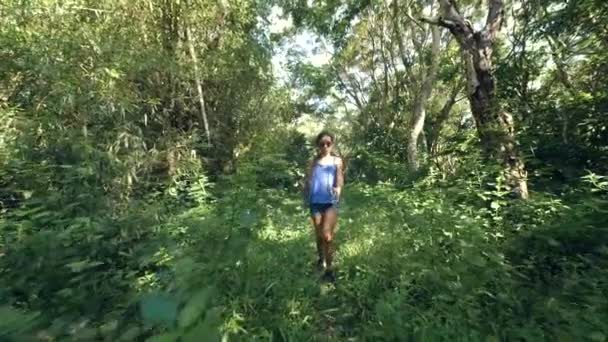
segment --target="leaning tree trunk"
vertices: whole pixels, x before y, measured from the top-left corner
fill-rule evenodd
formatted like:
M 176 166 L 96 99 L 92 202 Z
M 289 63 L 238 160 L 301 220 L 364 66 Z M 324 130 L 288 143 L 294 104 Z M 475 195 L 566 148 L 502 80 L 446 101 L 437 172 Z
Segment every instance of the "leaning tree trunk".
M 454 0 L 440 0 L 441 16 L 437 19 L 423 19 L 424 21 L 448 28 L 458 41 L 463 53 L 467 70 L 468 96 L 484 154 L 488 158 L 496 161 L 504 167 L 506 183 L 519 197 L 524 199 L 528 197 L 527 176 L 523 160 L 519 154 L 515 138 L 515 130 L 512 117 L 499 106 L 495 91 L 496 81 L 493 73 L 492 62 L 493 45 L 497 34 L 502 24 L 503 10 L 503 0 L 489 0 L 488 14 L 485 27 L 479 31 L 475 31 L 469 22 L 459 12 Z
M 453 107 L 457 102 L 457 98 L 458 94 L 462 91 L 464 86 L 463 82 L 459 82 L 456 86 L 452 88 L 452 90 L 449 96 L 444 105 L 437 115 L 435 121 L 430 124 L 428 128 L 427 139 L 427 145 L 428 149 L 427 152 L 431 156 L 435 156 L 437 153 L 437 144 L 444 124 L 448 119 L 450 114 Z
M 440 41 L 440 33 L 438 27 L 432 27 L 432 36 L 431 59 L 427 72 L 423 76 L 422 84 L 415 98 L 410 135 L 407 148 L 407 157 L 410 170 L 417 171 L 419 167 L 418 154 L 418 142 L 424 127 L 426 116 L 426 105 L 431 94 L 436 77 L 439 65 Z
M 190 54 L 193 66 L 195 80 L 198 96 L 201 119 L 204 128 L 207 141 L 208 145 L 211 145 L 211 137 L 207 115 L 206 111 L 205 100 L 198 64 L 198 60 L 193 42 L 191 29 L 187 28 L 187 40 Z

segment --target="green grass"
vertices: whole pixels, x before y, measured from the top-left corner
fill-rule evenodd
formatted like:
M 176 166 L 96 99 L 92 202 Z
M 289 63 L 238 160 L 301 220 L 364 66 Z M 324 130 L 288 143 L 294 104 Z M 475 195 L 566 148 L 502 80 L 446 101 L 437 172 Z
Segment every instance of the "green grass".
M 222 336 L 230 341 L 604 341 L 608 332 L 608 321 L 606 241 L 601 219 L 579 209 L 566 209 L 551 198 L 500 209 L 480 208 L 476 202 L 457 202 L 447 190 L 398 190 L 391 186 L 350 184 L 345 192 L 336 235 L 338 280 L 333 284 L 321 282 L 314 268 L 316 253 L 311 223 L 296 194 L 277 190 L 255 190 L 251 187 L 236 188 L 224 194 L 216 203 L 206 204 L 167 218 L 163 224 L 149 227 L 157 237 L 153 242 L 142 240 L 131 245 L 134 250 L 142 250 L 141 259 L 129 259 L 137 272 L 119 268 L 103 276 L 131 290 L 117 297 L 118 289 L 107 295 L 106 310 L 76 329 L 75 304 L 59 306 L 71 327 L 52 330 L 58 324 L 50 307 L 42 306 L 37 309 L 49 323 L 32 328 L 22 327 L 21 331 L 45 332 L 56 340 L 81 340 L 85 337 L 108 341 L 125 340 L 181 341 L 219 340 Z M 68 290 L 73 301 L 81 306 L 98 295 L 92 287 L 78 287 L 68 278 L 51 303 L 57 303 Z M 13 311 L 0 314 L 11 319 L 7 327 L 16 331 L 17 321 L 28 322 L 35 318 Z M 76 274 L 76 279 L 86 279 L 98 289 L 100 274 L 93 270 Z M 590 218 L 597 226 L 578 227 L 583 222 L 574 213 Z M 128 309 L 137 304 L 138 311 Z
M 312 228 L 306 210 L 299 208 L 300 201 L 287 193 L 271 191 L 256 199 L 256 205 L 246 209 L 258 212 L 258 218 L 246 228 L 248 239 L 238 249 L 224 249 L 225 267 L 214 276 L 218 289 L 218 304 L 223 308 L 224 320 L 221 329 L 232 340 L 313 341 L 422 340 L 427 341 L 570 340 L 600 340 L 606 333 L 608 319 L 604 294 L 606 277 L 599 273 L 606 263 L 597 263 L 584 272 L 585 280 L 577 270 L 552 277 L 549 282 L 538 283 L 531 273 L 550 273 L 530 259 L 515 265 L 506 254 L 519 237 L 508 232 L 508 225 L 492 216 L 492 212 L 476 209 L 469 205 L 452 203 L 439 191 L 424 193 L 398 191 L 388 186 L 373 187 L 357 185 L 348 189 L 341 207 L 336 237 L 338 278 L 335 284 L 322 283 L 314 270 L 315 250 Z M 577 267 L 577 255 L 561 260 L 562 265 Z M 537 225 L 530 224 L 523 227 L 533 231 Z

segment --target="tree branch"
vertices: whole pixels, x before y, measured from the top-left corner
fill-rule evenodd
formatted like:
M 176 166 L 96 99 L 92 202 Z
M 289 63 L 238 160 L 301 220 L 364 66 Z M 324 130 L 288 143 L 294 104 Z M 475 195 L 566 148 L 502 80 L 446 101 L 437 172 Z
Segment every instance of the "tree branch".
M 414 18 L 411 14 L 409 10 L 405 12 L 405 16 L 409 19 L 415 24 L 422 30 L 425 30 L 425 28 L 421 25 L 419 21 Z
M 451 29 L 455 28 L 457 25 L 456 23 L 449 20 L 446 20 L 440 17 L 436 18 L 432 18 L 422 17 L 419 20 L 426 23 L 439 26 L 446 28 Z
M 440 16 L 449 21 L 456 23 L 460 23 L 464 24 L 465 20 L 458 9 L 454 0 L 439 0 L 440 8 Z
M 462 16 L 456 5 L 455 0 L 438 0 L 440 7 L 440 15 L 436 18 L 422 18 L 421 20 L 425 22 L 443 27 L 448 28 L 450 31 L 456 38 L 461 46 L 466 50 L 470 50 L 475 43 L 474 41 L 475 31 L 472 26 L 471 23 Z M 492 1 L 502 4 L 502 0 L 489 0 Z
M 485 27 L 483 32 L 489 35 L 490 40 L 493 40 L 497 32 L 499 31 L 502 24 L 503 14 L 503 8 L 504 4 L 503 0 L 489 0 L 489 7 L 488 14 Z
M 344 90 L 348 96 L 350 96 L 357 108 L 361 111 L 363 111 L 364 107 L 363 101 L 359 97 L 356 93 L 356 90 L 351 89 L 342 78 L 341 74 L 340 76 L 340 71 L 334 68 L 332 68 L 338 82 L 344 89 Z M 343 73 L 346 73 L 345 69 Z
M 429 125 L 428 140 L 428 145 L 430 153 L 436 154 L 436 149 L 437 141 L 441 133 L 442 128 L 444 123 L 449 117 L 452 109 L 454 105 L 462 99 L 457 99 L 458 94 L 462 91 L 466 82 L 465 80 L 459 80 L 456 86 L 452 88 L 451 92 L 449 96 L 444 105 L 439 112 L 434 122 Z

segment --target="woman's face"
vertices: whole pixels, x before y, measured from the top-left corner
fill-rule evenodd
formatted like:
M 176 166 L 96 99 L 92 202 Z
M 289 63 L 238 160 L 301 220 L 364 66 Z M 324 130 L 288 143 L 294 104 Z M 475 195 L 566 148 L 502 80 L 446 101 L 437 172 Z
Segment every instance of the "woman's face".
M 318 142 L 318 143 L 317 147 L 319 152 L 323 154 L 330 153 L 333 147 L 333 142 L 331 137 L 329 136 L 323 136 Z

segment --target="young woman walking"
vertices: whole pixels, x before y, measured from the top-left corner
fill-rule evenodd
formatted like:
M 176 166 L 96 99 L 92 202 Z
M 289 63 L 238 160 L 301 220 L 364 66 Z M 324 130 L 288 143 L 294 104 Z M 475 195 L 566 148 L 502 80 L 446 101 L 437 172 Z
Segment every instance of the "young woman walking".
M 306 177 L 305 189 L 306 199 L 310 208 L 310 212 L 315 231 L 318 256 L 317 266 L 324 271 L 324 279 L 331 281 L 336 280 L 332 268 L 332 263 L 334 250 L 333 246 L 334 232 L 338 217 L 338 206 L 344 182 L 343 167 L 342 159 L 332 154 L 332 150 L 335 145 L 335 137 L 331 132 L 323 131 L 317 137 L 315 141 L 317 150 L 317 154 L 310 164 Z

